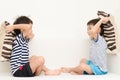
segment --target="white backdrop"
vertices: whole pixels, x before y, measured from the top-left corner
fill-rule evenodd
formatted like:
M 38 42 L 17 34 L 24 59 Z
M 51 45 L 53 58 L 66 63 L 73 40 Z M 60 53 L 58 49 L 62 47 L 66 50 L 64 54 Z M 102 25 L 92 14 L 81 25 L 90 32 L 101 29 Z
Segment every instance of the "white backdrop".
M 120 29 L 120 1 L 118 0 L 0 0 L 0 22 L 6 20 L 10 22 L 12 24 L 15 19 L 19 16 L 24 15 L 29 16 L 33 21 L 34 22 L 33 29 L 35 35 L 34 39 L 30 42 L 30 51 L 31 55 L 39 55 L 44 56 L 46 61 L 45 65 L 52 69 L 61 67 L 62 66 L 74 66 L 78 64 L 79 64 L 80 59 L 84 57 L 88 58 L 89 52 L 89 38 L 87 34 L 86 28 L 86 24 L 90 19 L 98 17 L 97 16 L 97 14 L 96 14 L 98 10 L 102 10 L 106 12 L 111 13 L 115 18 L 119 31 Z M 115 55 L 117 56 L 110 56 L 109 60 L 114 61 L 113 63 L 109 62 L 109 67 L 111 72 L 120 72 L 120 69 L 112 65 L 117 62 L 118 67 L 120 67 L 120 63 L 118 63 L 119 58 L 120 59 L 119 55 Z M 117 59 L 118 60 L 113 60 L 113 59 Z

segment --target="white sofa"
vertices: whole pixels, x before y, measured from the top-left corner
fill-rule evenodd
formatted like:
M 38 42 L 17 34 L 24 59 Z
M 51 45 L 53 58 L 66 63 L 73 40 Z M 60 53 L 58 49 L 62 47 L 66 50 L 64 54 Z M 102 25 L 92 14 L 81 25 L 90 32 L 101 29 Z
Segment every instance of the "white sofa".
M 33 79 L 38 80 L 120 80 L 120 68 L 119 70 L 120 65 L 119 61 L 120 57 L 119 55 L 109 55 L 108 58 L 108 63 L 109 73 L 106 75 L 71 75 L 67 73 L 62 73 L 61 75 L 57 76 L 44 76 L 44 74 L 42 74 L 36 77 L 29 77 L 31 78 L 25 77 L 26 78 L 22 77 L 23 78 L 14 77 L 12 76 L 10 70 L 10 66 L 9 62 L 0 62 L 0 80 L 29 80 L 35 80 Z M 67 47 L 68 48 L 64 49 L 66 46 L 64 45 L 63 49 L 62 47 L 59 47 L 61 46 L 56 47 L 57 44 L 52 45 L 52 48 L 50 46 L 48 52 L 44 52 L 46 51 L 45 49 L 43 53 L 42 50 L 37 49 L 37 47 L 41 46 L 40 47 L 40 49 L 45 46 L 39 45 L 33 41 L 33 43 L 30 43 L 30 51 L 31 53 L 35 53 L 35 55 L 40 55 L 44 56 L 46 62 L 45 63 L 46 66 L 52 69 L 53 67 L 53 69 L 63 66 L 74 66 L 78 64 L 79 60 L 83 57 L 89 56 L 86 54 L 88 53 L 88 49 L 89 47 L 84 46 L 79 47 L 81 48 L 81 53 L 79 52 L 79 48 L 77 49 L 75 48 L 80 46 L 77 45 L 76 46 L 74 45 L 73 47 L 71 46 L 67 46 Z M 87 45 L 88 44 L 88 40 L 86 44 L 86 40 L 83 40 L 83 44 Z M 50 50 L 53 48 L 57 50 L 56 51 Z M 73 50 L 75 51 L 72 51 L 71 49 L 74 48 Z M 40 54 L 36 53 L 39 52 Z M 71 44 L 73 45 L 75 43 Z M 62 50 L 64 51 L 59 51 Z M 68 42 L 67 44 L 69 44 Z M 80 44 L 82 44 L 81 42 Z M 48 45 L 44 45 L 46 46 Z
M 4 80 L 2 79 L 7 80 L 120 80 L 120 76 L 116 74 L 110 73 L 109 73 L 106 75 L 74 75 L 66 74 L 62 74 L 58 76 L 46 76 L 42 75 L 35 77 L 19 77 L 21 78 L 17 77 L 13 77 L 8 73 L 0 73 L 0 80 Z
M 61 75 L 57 76 L 44 76 L 44 74 L 39 75 L 41 76 L 31 77 L 13 77 L 10 72 L 10 67 L 8 62 L 5 62 L 1 63 L 0 61 L 0 66 L 1 64 L 0 69 L 0 80 L 120 80 L 120 75 L 115 73 L 109 73 L 105 75 L 73 75 L 66 73 L 62 73 Z

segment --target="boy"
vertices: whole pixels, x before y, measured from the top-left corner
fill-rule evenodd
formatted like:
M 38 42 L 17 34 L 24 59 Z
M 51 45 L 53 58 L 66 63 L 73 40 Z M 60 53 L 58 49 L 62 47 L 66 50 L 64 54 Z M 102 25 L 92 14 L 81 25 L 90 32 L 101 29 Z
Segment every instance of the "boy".
M 71 68 L 69 68 L 63 67 L 62 70 L 64 72 L 68 72 L 68 73 L 81 75 L 82 74 L 87 74 L 92 75 L 90 74 L 98 75 L 102 75 L 107 73 L 107 61 L 106 57 L 107 59 L 106 53 L 107 45 L 103 37 L 101 36 L 104 35 L 100 33 L 102 32 L 101 29 L 101 25 L 107 23 L 109 21 L 109 17 L 98 16 L 101 18 L 91 20 L 87 23 L 88 29 L 87 27 L 87 32 L 89 36 L 91 39 L 91 44 L 92 42 L 90 49 L 90 60 L 82 59 L 80 63 L 81 64 L 75 67 Z
M 13 29 L 16 34 L 16 37 L 13 43 L 13 47 L 11 56 L 10 60 L 11 68 L 13 76 L 18 77 L 30 77 L 37 76 L 42 72 L 40 71 L 44 71 L 46 75 L 56 75 L 60 74 L 60 71 L 58 70 L 54 70 L 52 71 L 46 68 L 44 65 L 45 60 L 44 59 L 42 56 L 31 56 L 33 57 L 29 58 L 29 49 L 28 44 L 29 40 L 33 38 L 34 34 L 33 36 L 32 29 L 32 24 L 33 24 L 32 20 L 25 16 L 22 16 L 18 17 L 14 23 L 14 25 L 8 25 L 6 31 L 9 32 L 13 31 Z

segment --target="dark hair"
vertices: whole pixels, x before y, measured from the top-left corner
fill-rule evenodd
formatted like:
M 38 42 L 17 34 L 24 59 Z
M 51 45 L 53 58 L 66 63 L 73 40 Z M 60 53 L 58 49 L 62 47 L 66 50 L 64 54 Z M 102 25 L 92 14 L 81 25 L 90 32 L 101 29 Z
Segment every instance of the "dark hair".
M 29 23 L 33 24 L 32 20 L 26 16 L 21 16 L 19 17 L 15 20 L 13 24 L 31 24 Z M 20 29 L 15 29 L 14 31 L 16 34 L 17 35 L 21 33 Z
M 95 18 L 97 19 L 93 19 L 89 21 L 88 21 L 87 25 L 94 25 L 101 19 L 99 18 Z M 103 36 L 104 32 L 103 26 L 104 27 L 103 25 L 105 24 L 101 24 L 100 27 L 101 28 L 100 35 Z
M 97 19 L 93 19 L 89 21 L 88 21 L 87 25 L 94 25 L 101 19 L 99 18 L 95 18 Z

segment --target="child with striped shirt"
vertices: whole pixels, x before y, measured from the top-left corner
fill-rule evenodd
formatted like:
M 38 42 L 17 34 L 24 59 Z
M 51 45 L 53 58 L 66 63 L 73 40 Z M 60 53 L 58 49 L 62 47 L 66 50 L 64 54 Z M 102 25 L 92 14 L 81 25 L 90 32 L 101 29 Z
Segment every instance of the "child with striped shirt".
M 22 16 L 18 17 L 14 23 L 14 25 L 8 25 L 6 31 L 9 32 L 13 31 L 13 29 L 16 34 L 16 37 L 13 43 L 13 47 L 11 57 L 10 59 L 11 69 L 13 76 L 18 77 L 28 77 L 39 76 L 42 71 L 44 71 L 46 75 L 58 75 L 60 74 L 60 70 L 50 70 L 44 66 L 45 61 L 43 57 L 41 56 L 31 56 L 33 57 L 29 58 L 29 49 L 28 44 L 30 39 L 32 39 L 34 35 L 33 36 L 32 27 L 33 23 L 32 20 L 25 16 Z

